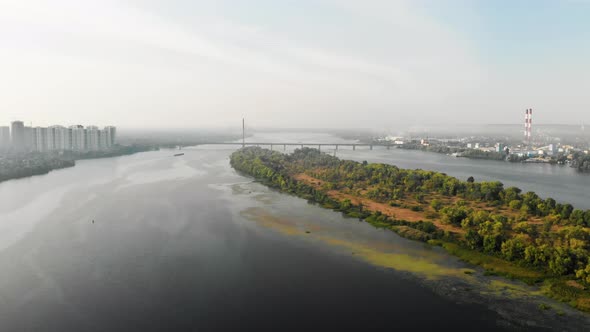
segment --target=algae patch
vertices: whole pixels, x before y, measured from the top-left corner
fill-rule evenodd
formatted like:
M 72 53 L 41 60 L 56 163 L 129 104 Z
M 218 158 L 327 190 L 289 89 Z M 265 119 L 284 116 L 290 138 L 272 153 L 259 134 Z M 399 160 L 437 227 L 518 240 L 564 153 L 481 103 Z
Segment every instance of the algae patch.
M 244 218 L 255 221 L 259 225 L 268 228 L 272 229 L 286 235 L 300 235 L 304 234 L 304 230 L 297 227 L 297 225 L 290 221 L 286 218 L 281 218 L 273 215 L 260 208 L 253 207 L 242 211 L 240 213 Z
M 464 274 L 462 269 L 445 266 L 437 262 L 428 255 L 411 255 L 412 250 L 402 253 L 391 250 L 404 250 L 397 246 L 387 246 L 380 242 L 373 244 L 366 241 L 338 237 L 332 234 L 326 235 L 318 225 L 308 224 L 289 218 L 276 216 L 261 208 L 253 207 L 243 210 L 240 214 L 244 217 L 255 222 L 260 226 L 274 230 L 282 234 L 294 236 L 303 236 L 307 239 L 311 239 L 334 247 L 352 255 L 374 265 L 378 266 L 416 274 L 428 279 L 433 279 L 451 276 L 463 278 L 470 278 L 471 276 Z

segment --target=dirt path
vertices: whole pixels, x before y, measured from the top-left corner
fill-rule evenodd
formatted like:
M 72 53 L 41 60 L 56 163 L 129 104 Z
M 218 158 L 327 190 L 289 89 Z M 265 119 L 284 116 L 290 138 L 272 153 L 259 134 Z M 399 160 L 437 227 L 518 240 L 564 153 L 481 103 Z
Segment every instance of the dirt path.
M 395 219 L 409 221 L 409 222 L 428 221 L 432 222 L 436 227 L 442 230 L 460 234 L 464 234 L 465 230 L 441 222 L 440 219 L 427 219 L 424 212 L 414 211 L 399 207 L 393 207 L 387 204 L 376 202 L 367 198 L 347 194 L 337 190 L 329 190 L 327 193 L 329 197 L 338 201 L 342 201 L 348 199 L 355 205 L 359 205 L 360 202 L 366 208 L 372 211 L 379 211 L 384 214 Z M 294 179 L 305 183 L 320 190 L 325 181 L 320 180 L 303 173 L 300 173 L 293 176 Z

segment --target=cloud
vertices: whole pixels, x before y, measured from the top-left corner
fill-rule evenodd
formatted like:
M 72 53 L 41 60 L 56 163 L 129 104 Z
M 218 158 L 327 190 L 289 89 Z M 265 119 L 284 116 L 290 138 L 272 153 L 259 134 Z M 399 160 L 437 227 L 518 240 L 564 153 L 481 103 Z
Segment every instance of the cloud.
M 349 25 L 341 26 L 342 35 L 322 34 L 323 43 L 280 27 L 248 23 L 226 18 L 223 14 L 202 16 L 193 7 L 195 23 L 188 24 L 140 5 L 132 6 L 120 1 L 29 0 L 0 0 L 0 34 L 5 42 L 0 67 L 20 84 L 0 82 L 1 96 L 19 113 L 36 118 L 42 116 L 35 98 L 43 95 L 46 121 L 52 116 L 59 121 L 69 118 L 84 120 L 132 123 L 133 116 L 142 116 L 149 125 L 183 125 L 193 115 L 212 123 L 222 123 L 239 113 L 246 113 L 268 124 L 286 125 L 285 114 L 300 112 L 303 116 L 289 118 L 305 126 L 305 115 L 323 114 L 327 119 L 339 113 L 338 124 L 355 125 L 354 112 L 371 110 L 392 120 L 409 110 L 425 109 L 469 92 L 483 73 L 466 46 L 451 31 L 421 13 L 410 1 L 324 1 L 336 14 L 355 18 Z M 354 37 L 334 48 L 333 39 L 347 40 L 346 34 L 361 29 L 365 32 L 356 37 L 371 39 L 360 48 Z M 187 111 L 187 105 L 204 113 L 214 111 L 206 117 Z M 122 119 L 119 113 L 124 106 L 130 116 Z

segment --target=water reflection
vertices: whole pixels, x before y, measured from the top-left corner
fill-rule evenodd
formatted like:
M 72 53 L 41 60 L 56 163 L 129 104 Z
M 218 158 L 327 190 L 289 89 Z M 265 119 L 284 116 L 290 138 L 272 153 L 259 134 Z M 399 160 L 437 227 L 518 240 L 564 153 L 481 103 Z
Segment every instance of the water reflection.
M 433 269 L 440 278 L 447 271 L 461 272 L 465 265 L 435 248 L 424 248 L 422 244 L 406 240 L 330 211 L 309 205 L 301 199 L 275 192 L 235 173 L 229 166 L 228 157 L 233 148 L 204 146 L 184 149 L 185 156 L 173 157 L 171 151 L 158 151 L 117 158 L 83 161 L 73 168 L 23 180 L 0 183 L 0 272 L 0 331 L 59 330 L 211 330 L 260 328 L 290 330 L 325 328 L 391 329 L 396 328 L 433 329 L 478 326 L 480 330 L 496 330 L 507 325 L 506 318 L 475 302 L 454 303 L 458 297 L 437 295 L 458 286 L 444 278 L 426 285 L 411 276 L 430 276 Z M 412 260 L 425 261 L 426 270 L 412 270 Z M 392 264 L 393 269 L 383 269 L 382 257 Z M 273 226 L 281 223 L 288 232 L 277 231 Z

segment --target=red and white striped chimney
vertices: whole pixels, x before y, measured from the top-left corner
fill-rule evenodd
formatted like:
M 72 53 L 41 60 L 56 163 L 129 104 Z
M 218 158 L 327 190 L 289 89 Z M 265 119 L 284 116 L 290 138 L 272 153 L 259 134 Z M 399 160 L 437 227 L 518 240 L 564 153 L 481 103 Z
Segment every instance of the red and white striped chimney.
M 524 133 L 525 139 L 530 145 L 530 141 L 532 136 L 532 108 L 530 109 L 526 109 L 525 114 L 525 128 Z
M 529 143 L 530 143 L 532 136 L 532 120 L 533 110 L 531 107 L 529 110 L 529 114 L 528 131 L 528 137 Z
M 524 139 L 526 140 L 528 136 L 529 132 L 529 109 L 527 108 L 524 112 Z

